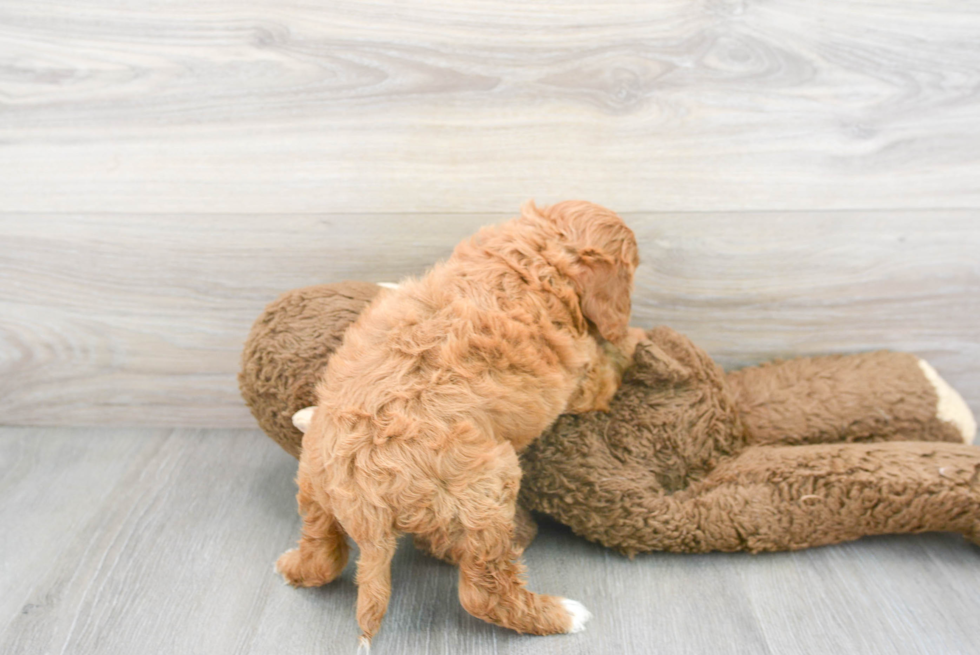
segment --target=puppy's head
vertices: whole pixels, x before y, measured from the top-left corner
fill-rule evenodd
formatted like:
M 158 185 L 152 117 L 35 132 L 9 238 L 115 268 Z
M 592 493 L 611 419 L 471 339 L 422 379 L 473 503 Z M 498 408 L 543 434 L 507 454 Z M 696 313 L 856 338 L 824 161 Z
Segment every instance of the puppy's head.
M 572 281 L 578 294 L 583 315 L 595 328 L 601 337 L 615 344 L 621 343 L 626 337 L 630 317 L 634 272 L 639 263 L 638 250 L 634 234 L 617 214 L 601 206 L 585 201 L 567 201 L 539 209 L 530 201 L 522 207 L 522 218 L 536 223 L 547 229 L 561 245 L 565 253 L 565 272 Z

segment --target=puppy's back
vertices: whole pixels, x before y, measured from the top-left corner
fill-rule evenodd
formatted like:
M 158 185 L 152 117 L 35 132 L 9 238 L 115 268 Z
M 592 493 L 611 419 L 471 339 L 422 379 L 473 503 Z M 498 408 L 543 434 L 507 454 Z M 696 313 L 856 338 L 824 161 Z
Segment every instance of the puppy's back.
M 383 293 L 348 331 L 343 345 L 332 357 L 318 391 L 319 404 L 329 412 L 378 418 L 381 423 L 401 426 L 403 439 L 440 428 L 453 420 L 467 420 L 520 448 L 538 435 L 560 414 L 575 385 L 576 369 L 586 363 L 576 343 L 580 336 L 568 327 L 573 317 L 555 296 L 535 285 L 531 277 L 538 274 L 526 264 L 534 251 L 501 252 L 497 243 L 509 224 L 481 231 L 473 240 L 460 245 L 449 260 L 434 267 L 424 278 L 404 282 L 400 288 Z

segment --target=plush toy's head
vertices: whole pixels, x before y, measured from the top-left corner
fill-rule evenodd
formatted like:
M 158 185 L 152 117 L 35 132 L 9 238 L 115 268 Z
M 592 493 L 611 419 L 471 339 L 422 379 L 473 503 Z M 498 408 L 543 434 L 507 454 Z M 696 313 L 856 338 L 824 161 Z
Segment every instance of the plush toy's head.
M 331 354 L 341 345 L 345 331 L 383 288 L 375 284 L 362 282 L 345 282 L 337 284 L 316 285 L 287 292 L 269 305 L 253 326 L 246 341 L 242 357 L 242 368 L 238 378 L 242 395 L 262 429 L 285 450 L 295 457 L 299 458 L 303 433 L 292 424 L 292 417 L 297 411 L 315 404 L 315 386 Z

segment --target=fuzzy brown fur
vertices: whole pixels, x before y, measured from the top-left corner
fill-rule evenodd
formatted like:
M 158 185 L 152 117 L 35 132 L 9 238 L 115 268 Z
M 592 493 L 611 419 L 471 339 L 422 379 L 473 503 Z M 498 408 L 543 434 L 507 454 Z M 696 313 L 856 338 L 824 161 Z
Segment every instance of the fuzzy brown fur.
M 634 235 L 616 214 L 587 202 L 566 202 L 542 210 L 528 204 L 519 218 L 483 230 L 457 247 L 451 257 L 423 277 L 381 293 L 348 330 L 316 388 L 316 410 L 302 443 L 298 479 L 303 535 L 298 548 L 281 556 L 277 568 L 289 583 L 306 586 L 325 584 L 338 576 L 347 559 L 346 534 L 359 545 L 357 616 L 363 639 L 370 640 L 379 627 L 390 597 L 390 563 L 399 533 L 418 535 L 436 554 L 458 563 L 460 603 L 474 616 L 524 633 L 547 634 L 572 631 L 576 618 L 561 598 L 532 593 L 524 587 L 514 522 L 521 471 L 517 455 L 563 413 L 607 409 L 637 341 L 628 329 L 633 275 L 638 259 Z
M 651 330 L 637 348 L 634 367 L 627 372 L 609 413 L 563 416 L 523 454 L 522 503 L 530 509 L 547 513 L 586 537 L 629 554 L 654 550 L 693 552 L 790 550 L 851 540 L 864 535 L 935 530 L 957 531 L 972 538 L 980 520 L 980 449 L 965 445 L 957 427 L 936 418 L 937 395 L 911 355 L 886 352 L 789 360 L 726 374 L 700 349 L 668 327 Z
M 354 322 L 382 288 L 374 284 L 362 282 L 346 282 L 338 285 L 324 285 L 302 289 L 286 293 L 269 305 L 251 329 L 242 356 L 242 369 L 238 376 L 241 393 L 261 428 L 292 456 L 300 458 L 302 435 L 293 425 L 292 417 L 297 411 L 315 404 L 315 388 L 331 355 L 340 345 L 347 327 Z

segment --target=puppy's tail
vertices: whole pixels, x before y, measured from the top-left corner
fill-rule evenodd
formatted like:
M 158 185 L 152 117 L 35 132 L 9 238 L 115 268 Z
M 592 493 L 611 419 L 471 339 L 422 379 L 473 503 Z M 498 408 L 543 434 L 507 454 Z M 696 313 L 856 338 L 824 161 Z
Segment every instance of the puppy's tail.
M 397 537 L 393 532 L 379 539 L 364 543 L 358 542 L 360 549 L 356 582 L 358 586 L 357 613 L 358 623 L 362 630 L 358 652 L 369 652 L 371 640 L 378 630 L 388 607 L 391 591 L 391 577 L 390 566 L 397 547 Z

